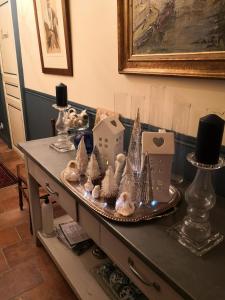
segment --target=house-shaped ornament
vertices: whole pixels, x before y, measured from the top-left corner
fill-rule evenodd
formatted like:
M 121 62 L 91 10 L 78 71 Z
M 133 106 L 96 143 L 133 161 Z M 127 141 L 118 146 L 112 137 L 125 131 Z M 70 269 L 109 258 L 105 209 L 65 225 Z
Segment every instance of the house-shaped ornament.
M 118 118 L 112 117 L 107 117 L 97 123 L 93 129 L 94 145 L 98 147 L 99 151 L 110 166 L 114 169 L 114 166 L 117 154 L 121 153 L 123 152 L 124 136 L 124 127 Z
M 174 134 L 170 132 L 143 132 L 142 137 L 142 154 L 149 153 L 150 158 L 151 176 L 152 185 L 153 199 L 162 202 L 169 202 L 170 198 L 169 191 L 171 180 L 172 162 L 175 149 L 174 144 Z

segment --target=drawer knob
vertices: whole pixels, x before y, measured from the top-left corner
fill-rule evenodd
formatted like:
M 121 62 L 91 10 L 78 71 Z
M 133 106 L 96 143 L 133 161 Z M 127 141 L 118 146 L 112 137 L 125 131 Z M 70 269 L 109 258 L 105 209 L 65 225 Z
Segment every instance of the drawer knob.
M 136 269 L 133 261 L 131 258 L 128 258 L 128 264 L 130 269 L 137 278 L 144 284 L 148 286 L 150 286 L 154 288 L 159 292 L 160 290 L 160 285 L 158 283 L 154 282 L 149 282 L 146 280 L 144 278 Z
M 45 183 L 47 184 L 45 185 L 47 190 L 49 194 L 53 195 L 58 196 L 58 192 L 53 191 L 50 186 L 49 183 Z

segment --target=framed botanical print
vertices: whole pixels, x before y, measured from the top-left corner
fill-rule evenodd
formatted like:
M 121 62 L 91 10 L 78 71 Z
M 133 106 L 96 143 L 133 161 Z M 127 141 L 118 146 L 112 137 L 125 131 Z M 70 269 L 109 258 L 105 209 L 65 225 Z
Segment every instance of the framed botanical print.
M 33 0 L 35 13 L 37 30 L 42 70 L 43 73 L 52 74 L 73 76 L 72 54 L 70 25 L 69 4 L 69 0 Z
M 225 78 L 225 6 L 224 1 L 198 0 L 118 0 L 118 29 L 119 51 L 119 73 L 130 73 L 179 76 L 214 78 Z

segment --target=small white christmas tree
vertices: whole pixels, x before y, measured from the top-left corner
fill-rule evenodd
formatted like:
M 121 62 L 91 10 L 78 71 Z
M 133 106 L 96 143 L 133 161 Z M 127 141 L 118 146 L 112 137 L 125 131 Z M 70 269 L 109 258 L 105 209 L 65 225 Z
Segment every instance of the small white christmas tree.
M 90 193 L 90 191 L 91 193 L 94 188 L 94 186 L 90 177 L 89 176 L 85 184 L 84 185 L 84 189 L 88 192 Z
M 128 193 L 131 200 L 134 201 L 136 200 L 136 191 L 137 187 L 135 183 L 135 179 L 130 161 L 128 157 L 126 159 L 126 163 L 122 177 L 119 190 L 119 194 L 123 193 L 124 192 Z
M 97 146 L 98 145 L 95 145 L 93 151 L 93 152 L 95 155 L 96 159 L 98 163 L 101 174 L 101 175 L 105 174 L 106 166 L 106 161 L 103 156 L 100 152 Z
M 116 156 L 115 167 L 115 172 L 114 176 L 118 185 L 120 184 L 121 179 L 122 175 L 126 160 L 126 156 L 122 153 L 121 153 Z
M 105 198 L 113 198 L 117 196 L 118 188 L 118 184 L 117 186 L 116 179 L 114 177 L 114 173 L 112 168 L 110 165 L 107 170 L 104 178 L 102 182 L 102 196 Z
M 86 170 L 88 163 L 88 157 L 84 140 L 84 137 L 82 137 L 79 144 L 76 156 L 76 163 L 81 175 L 85 175 Z
M 88 164 L 86 172 L 87 176 L 91 176 L 90 177 L 92 181 L 98 179 L 100 176 L 101 175 L 98 163 L 96 157 L 94 153 L 92 153 Z

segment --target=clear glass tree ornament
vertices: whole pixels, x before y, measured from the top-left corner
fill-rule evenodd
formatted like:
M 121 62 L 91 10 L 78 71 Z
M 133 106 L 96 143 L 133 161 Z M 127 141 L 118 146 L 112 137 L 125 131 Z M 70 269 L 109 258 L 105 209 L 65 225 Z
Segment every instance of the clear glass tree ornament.
M 130 161 L 135 177 L 139 177 L 140 176 L 141 168 L 141 132 L 142 134 L 140 119 L 140 113 L 138 108 L 137 113 L 136 118 L 135 118 L 131 135 L 130 142 L 127 155 Z

